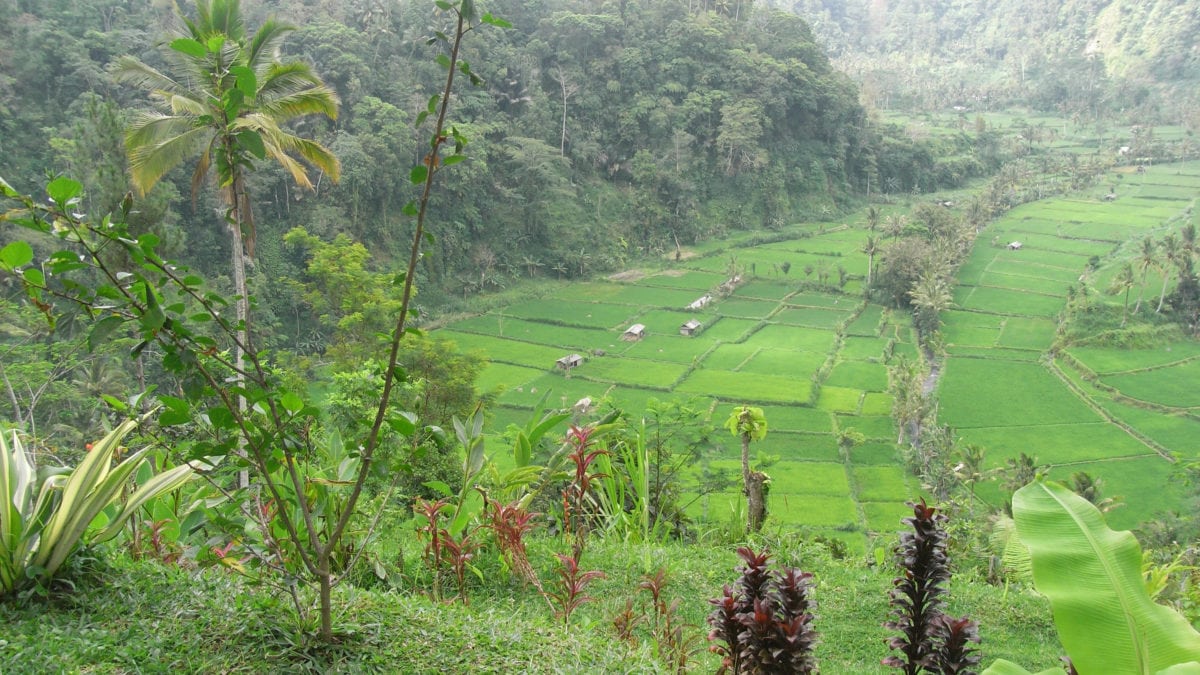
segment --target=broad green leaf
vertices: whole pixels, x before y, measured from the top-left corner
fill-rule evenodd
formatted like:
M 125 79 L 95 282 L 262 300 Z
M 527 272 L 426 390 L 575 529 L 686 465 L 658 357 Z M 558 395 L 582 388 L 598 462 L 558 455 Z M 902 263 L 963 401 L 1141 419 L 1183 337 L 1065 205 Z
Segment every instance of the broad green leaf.
M 184 424 L 191 421 L 191 413 L 190 406 L 186 400 L 168 396 L 159 396 L 158 402 L 167 408 L 161 413 L 158 419 L 158 423 L 162 426 L 170 426 Z
M 31 267 L 22 272 L 22 276 L 26 284 L 31 287 L 38 289 L 45 287 L 45 280 L 43 272 L 40 269 Z
M 61 206 L 66 205 L 68 202 L 77 197 L 82 193 L 82 184 L 76 181 L 64 177 L 60 177 L 51 181 L 46 187 L 47 195 L 56 203 Z
M 445 496 L 451 496 L 453 493 L 449 485 L 442 481 L 433 480 L 422 483 L 422 485 L 436 492 Z
M 1155 674 L 1157 675 L 1200 675 L 1200 662 L 1193 661 L 1188 663 L 1176 664 Z
M 259 133 L 252 130 L 242 130 L 236 135 L 239 145 L 260 160 L 266 158 L 266 151 L 264 143 Z
M 303 409 L 303 401 L 301 397 L 293 392 L 285 392 L 280 399 L 280 403 L 287 412 L 294 414 Z
M 0 266 L 9 271 L 12 271 L 31 262 L 34 254 L 31 245 L 24 241 L 18 240 L 12 242 L 0 249 Z
M 410 172 L 410 182 L 416 185 L 424 183 L 428 175 L 428 168 L 423 165 L 415 165 Z
M 1039 481 L 1026 486 L 1013 495 L 1013 508 L 1018 534 L 1032 556 L 1035 588 L 1050 599 L 1055 623 L 1062 644 L 1080 672 L 1151 675 L 1176 665 L 1200 660 L 1200 635 L 1176 611 L 1152 602 L 1141 577 L 1142 551 L 1131 532 L 1109 530 L 1098 508 L 1059 484 Z
M 170 48 L 175 51 L 198 59 L 205 58 L 207 51 L 205 46 L 196 40 L 188 38 L 178 38 L 170 43 Z
M 496 17 L 489 13 L 484 13 L 481 18 L 481 22 L 500 28 L 511 28 L 512 24 L 508 21 L 504 19 Z
M 416 416 L 410 412 L 401 412 L 388 415 L 387 423 L 392 429 L 405 436 L 411 436 L 416 430 Z
M 442 159 L 442 166 L 448 166 L 456 164 L 461 162 L 465 160 L 467 156 L 459 154 L 454 155 L 450 155 Z
M 251 68 L 244 66 L 234 66 L 229 69 L 230 74 L 234 75 L 236 79 L 236 87 L 243 92 L 244 96 L 249 100 L 253 100 L 257 92 L 257 79 L 255 73 Z

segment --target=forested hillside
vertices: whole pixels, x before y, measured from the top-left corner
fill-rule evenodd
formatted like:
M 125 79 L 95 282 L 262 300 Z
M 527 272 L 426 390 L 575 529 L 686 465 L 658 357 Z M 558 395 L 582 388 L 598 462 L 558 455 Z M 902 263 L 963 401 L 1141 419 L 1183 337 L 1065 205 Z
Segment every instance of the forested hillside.
M 1200 27 L 1200 5 L 1194 0 L 976 0 L 963 2 L 912 0 L 779 0 L 776 5 L 793 9 L 812 23 L 815 31 L 839 65 L 863 80 L 865 92 L 881 105 L 944 108 L 956 105 L 984 108 L 1018 104 L 1085 117 L 1114 112 L 1142 122 L 1186 122 L 1197 127 L 1195 85 L 1200 73 L 1200 52 L 1194 38 Z
M 464 57 L 483 82 L 457 100 L 450 119 L 470 141 L 471 151 L 436 202 L 438 241 L 424 262 L 426 299 L 496 289 L 521 276 L 573 277 L 620 266 L 633 257 L 661 253 L 735 229 L 779 226 L 817 212 L 834 213 L 865 191 L 945 188 L 983 170 L 974 160 L 938 174 L 933 156 L 960 153 L 965 139 L 939 141 L 948 153 L 869 124 L 851 79 L 834 69 L 805 23 L 790 12 L 747 4 L 713 9 L 680 1 L 647 3 L 521 2 L 506 0 L 485 7 L 514 24 L 469 42 Z M 253 26 L 272 14 L 300 28 L 285 43 L 285 52 L 309 62 L 342 100 L 336 121 L 303 121 L 301 130 L 334 150 L 344 167 L 340 184 L 318 176 L 315 194 L 297 190 L 282 169 L 262 163 L 250 184 L 260 232 L 257 275 L 299 277 L 304 255 L 282 245 L 282 235 L 296 225 L 327 241 L 342 232 L 365 244 L 386 264 L 403 234 L 401 207 L 411 196 L 406 171 L 424 153 L 413 125 L 442 75 L 426 38 L 446 26 L 423 5 L 364 0 L 331 3 L 246 1 L 244 11 Z M 171 2 L 0 2 L 0 175 L 29 190 L 47 173 L 65 172 L 83 179 L 93 215 L 110 211 L 127 189 L 121 134 L 132 110 L 148 107 L 141 91 L 113 82 L 110 64 L 124 54 L 160 64 L 162 38 L 173 24 Z M 227 255 L 216 217 L 203 197 L 192 207 L 187 171 L 180 170 L 142 205 L 144 225 L 203 268 L 218 272 Z M 263 296 L 281 314 L 293 307 Z

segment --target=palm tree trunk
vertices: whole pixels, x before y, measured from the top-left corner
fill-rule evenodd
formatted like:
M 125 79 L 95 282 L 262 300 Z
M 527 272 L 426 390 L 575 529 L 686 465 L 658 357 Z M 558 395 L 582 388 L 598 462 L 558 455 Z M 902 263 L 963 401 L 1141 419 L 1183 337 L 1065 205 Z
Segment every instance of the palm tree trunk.
M 1160 298 L 1156 310 L 1156 314 L 1161 313 L 1164 302 L 1167 289 L 1169 285 L 1170 270 L 1164 267 L 1163 274 L 1163 286 L 1160 294 Z

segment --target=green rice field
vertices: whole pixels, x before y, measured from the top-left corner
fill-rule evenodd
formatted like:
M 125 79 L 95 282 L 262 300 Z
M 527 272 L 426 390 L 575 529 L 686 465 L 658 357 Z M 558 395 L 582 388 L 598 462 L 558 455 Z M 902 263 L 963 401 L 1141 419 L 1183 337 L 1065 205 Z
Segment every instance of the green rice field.
M 855 552 L 867 550 L 871 535 L 894 531 L 921 487 L 904 469 L 891 412 L 887 359 L 918 356 L 908 313 L 861 300 L 867 261 L 860 248 L 868 235 L 862 213 L 834 222 L 795 225 L 790 238 L 762 245 L 706 245 L 691 258 L 605 280 L 564 284 L 548 297 L 531 299 L 442 326 L 436 333 L 488 359 L 477 389 L 494 396 L 493 425 L 523 424 L 545 395 L 548 407 L 568 407 L 583 398 L 636 415 L 653 399 L 687 398 L 716 429 L 716 445 L 691 472 L 740 471 L 738 440 L 720 427 L 738 404 L 762 406 L 770 433 L 751 450 L 771 457 L 770 523 L 847 540 Z M 953 309 L 943 314 L 946 357 L 936 391 L 940 421 L 954 428 L 961 440 L 986 448 L 986 468 L 996 469 L 1023 453 L 1035 456 L 1059 480 L 1081 470 L 1103 478 L 1106 496 L 1123 496 L 1127 505 L 1110 516 L 1117 525 L 1131 526 L 1177 504 L 1179 487 L 1167 486 L 1172 467 L 1162 451 L 1197 457 L 1200 440 L 1200 343 L 1185 339 L 1144 351 L 1072 346 L 1055 360 L 1052 353 L 1068 287 L 1079 282 L 1092 255 L 1102 260 L 1092 282 L 1100 287 L 1132 254 L 1140 236 L 1163 233 L 1200 193 L 1200 164 L 1155 166 L 1143 174 L 1109 178 L 1089 193 L 1021 205 L 987 226 L 959 271 Z M 687 507 L 691 516 L 713 524 L 744 514 L 744 495 L 735 490 L 698 498 Z M 844 453 L 837 445 L 837 434 L 852 428 L 867 439 Z M 721 293 L 733 256 L 743 271 L 733 293 Z M 584 362 L 568 371 L 556 366 L 556 359 L 578 353 Z M 635 322 L 647 328 L 641 339 L 625 340 L 622 333 Z M 978 495 L 999 502 L 998 487 L 980 484 Z M 705 294 L 713 300 L 698 311 L 686 307 Z M 1109 182 L 1117 184 L 1115 201 L 1102 200 Z M 685 337 L 680 327 L 695 319 L 700 329 Z M 850 276 L 842 287 L 837 284 L 839 266 Z M 1162 283 L 1145 291 L 1156 300 Z M 824 287 L 818 281 L 818 269 L 829 275 Z M 1119 302 L 1098 292 L 1099 302 Z

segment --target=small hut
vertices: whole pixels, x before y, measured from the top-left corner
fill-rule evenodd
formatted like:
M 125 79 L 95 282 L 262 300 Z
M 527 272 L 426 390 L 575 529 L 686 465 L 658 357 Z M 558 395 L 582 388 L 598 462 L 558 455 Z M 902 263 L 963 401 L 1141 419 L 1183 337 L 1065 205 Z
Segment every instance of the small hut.
M 689 320 L 680 326 L 680 334 L 684 336 L 692 336 L 700 332 L 702 325 L 699 321 L 692 319 L 694 320 Z
M 627 328 L 620 338 L 624 341 L 638 341 L 644 338 L 646 333 L 646 328 L 643 324 L 637 323 L 639 324 L 634 324 Z
M 706 294 L 686 306 L 688 310 L 698 310 L 703 308 L 709 304 L 712 300 L 712 295 Z
M 583 361 L 583 357 L 578 354 L 572 354 L 559 358 L 556 362 L 557 368 L 568 371 L 577 366 L 581 365 Z
M 1023 247 L 1022 242 L 1018 241 L 1012 241 L 1007 246 L 1008 250 L 1014 251 L 1019 250 Z

